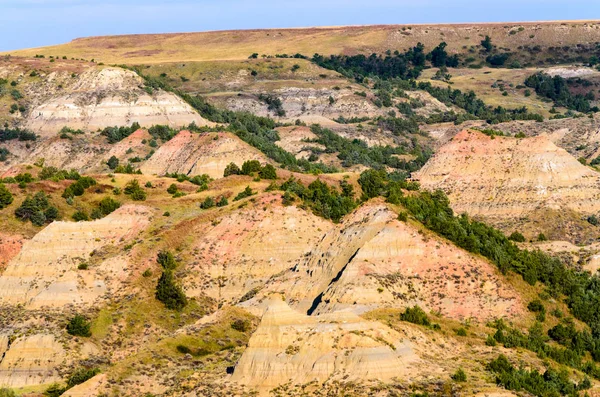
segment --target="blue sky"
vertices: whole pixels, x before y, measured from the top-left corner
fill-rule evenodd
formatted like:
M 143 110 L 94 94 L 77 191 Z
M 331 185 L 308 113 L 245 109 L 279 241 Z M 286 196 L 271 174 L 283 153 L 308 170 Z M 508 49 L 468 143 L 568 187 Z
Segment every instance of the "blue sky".
M 181 0 L 169 1 L 147 0 L 0 0 L 0 51 L 42 46 L 66 42 L 78 37 L 97 35 L 199 31 L 233 29 L 371 24 L 463 22 L 525 21 L 537 20 L 600 19 L 600 1 L 596 0 L 351 0 L 254 0 Z

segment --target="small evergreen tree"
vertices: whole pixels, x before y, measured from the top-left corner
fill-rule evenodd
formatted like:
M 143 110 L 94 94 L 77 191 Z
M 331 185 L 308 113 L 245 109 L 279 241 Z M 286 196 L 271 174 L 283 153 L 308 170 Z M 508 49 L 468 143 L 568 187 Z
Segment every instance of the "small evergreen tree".
M 260 178 L 265 179 L 273 179 L 271 180 L 277 179 L 277 177 L 276 170 L 274 166 L 270 164 L 266 164 L 265 166 L 261 168 L 259 174 Z
M 156 289 L 156 298 L 164 304 L 168 309 L 179 310 L 183 309 L 187 303 L 187 299 L 182 289 L 174 283 L 172 270 L 165 270 L 159 280 Z
M 91 336 L 90 324 L 85 317 L 78 314 L 71 319 L 66 328 L 69 335 L 87 337 Z
M 246 175 L 250 175 L 255 172 L 260 172 L 261 168 L 260 162 L 257 160 L 249 160 L 245 162 L 242 164 L 241 174 Z
M 119 161 L 117 157 L 113 155 L 107 162 L 108 167 L 112 170 L 113 170 L 119 165 Z
M 241 174 L 241 170 L 240 169 L 235 163 L 231 162 L 226 167 L 224 171 L 224 177 L 226 177 L 230 175 L 237 175 Z
M 0 209 L 3 209 L 9 205 L 13 202 L 13 197 L 11 193 L 6 187 L 4 184 L 0 183 Z

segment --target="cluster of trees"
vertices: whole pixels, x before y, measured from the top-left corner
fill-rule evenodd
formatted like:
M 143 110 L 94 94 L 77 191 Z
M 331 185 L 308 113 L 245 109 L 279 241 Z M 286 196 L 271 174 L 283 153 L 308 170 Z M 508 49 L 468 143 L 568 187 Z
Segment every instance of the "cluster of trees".
M 76 129 L 78 130 L 65 126 L 59 131 L 59 137 L 62 139 L 67 139 L 72 140 L 74 135 L 81 135 L 85 133 L 81 129 Z
M 13 129 L 9 128 L 0 129 L 0 142 L 4 142 L 6 141 L 18 139 L 20 141 L 34 141 L 37 139 L 37 135 L 30 131 L 23 129 L 15 128 Z
M 51 167 L 43 167 L 41 171 L 38 174 L 38 178 L 41 180 L 50 180 L 56 182 L 64 180 L 72 180 L 76 181 L 80 179 L 81 175 L 77 171 L 73 169 L 68 171 L 66 170 L 59 169 L 56 167 L 49 166 Z
M 354 197 L 354 193 L 352 185 L 345 181 L 340 182 L 341 192 L 331 187 L 326 183 L 317 179 L 306 187 L 298 180 L 293 177 L 291 177 L 281 185 L 279 189 L 284 191 L 283 200 L 285 204 L 291 204 L 297 197 L 301 199 L 305 206 L 309 208 L 317 215 L 335 222 L 339 222 L 344 216 L 356 208 L 358 204 Z
M 181 183 L 185 181 L 188 181 L 193 184 L 199 187 L 197 191 L 199 192 L 204 191 L 208 189 L 208 184 L 214 180 L 207 174 L 205 174 L 190 176 L 183 174 L 171 173 L 167 173 L 164 177 L 174 178 Z
M 98 203 L 97 207 L 92 210 L 91 215 L 91 219 L 100 219 L 108 215 L 113 212 L 121 206 L 121 203 L 115 200 L 110 197 L 105 197 Z
M 233 162 L 227 165 L 224 171 L 224 177 L 232 175 L 246 175 L 250 176 L 255 175 L 259 176 L 262 179 L 277 179 L 276 170 L 274 166 L 270 164 L 265 164 L 263 167 L 258 160 L 248 160 L 243 163 L 241 169 Z
M 209 196 L 200 204 L 200 208 L 203 209 L 209 209 L 215 207 L 223 207 L 228 205 L 229 204 L 228 200 L 225 196 L 221 196 L 217 201 L 217 199 L 210 196 Z
M 600 371 L 594 362 L 583 362 L 584 355 L 580 352 L 573 350 L 569 348 L 561 347 L 548 343 L 549 339 L 545 333 L 542 324 L 538 321 L 525 333 L 508 326 L 501 320 L 497 320 L 491 324 L 497 330 L 486 343 L 489 345 L 501 344 L 506 348 L 512 348 L 521 347 L 533 351 L 542 359 L 550 358 L 560 364 L 566 365 L 580 370 L 594 377 L 599 377 Z
M 515 368 L 504 355 L 499 355 L 496 359 L 487 364 L 487 368 L 496 375 L 496 380 L 498 384 L 510 390 L 519 391 L 526 391 L 531 394 L 539 397 L 556 396 L 561 395 L 575 397 L 579 396 L 578 391 L 589 389 L 592 385 L 589 379 L 585 378 L 578 384 L 573 383 L 569 378 L 569 374 L 566 370 L 558 371 L 548 367 L 543 374 L 534 369 L 530 371 L 523 368 Z
M 173 272 L 177 267 L 177 263 L 172 253 L 168 251 L 160 251 L 157 256 L 157 262 L 161 265 L 163 272 L 157 283 L 155 295 L 156 299 L 163 303 L 168 309 L 177 310 L 182 310 L 187 304 L 187 298 L 181 287 L 175 284 Z
M 43 192 L 38 192 L 33 197 L 27 196 L 19 207 L 15 211 L 15 216 L 22 221 L 31 221 L 36 226 L 42 226 L 47 223 L 49 223 L 58 218 L 59 212 L 57 208 L 51 204 L 47 195 Z
M 280 139 L 275 129 L 276 125 L 275 121 L 267 117 L 262 117 L 246 112 L 238 112 L 225 109 L 219 109 L 209 103 L 200 95 L 193 95 L 174 89 L 163 80 L 158 78 L 144 75 L 142 69 L 134 69 L 145 81 L 145 86 L 150 89 L 160 89 L 175 93 L 201 114 L 205 118 L 215 123 L 230 124 L 225 128 L 219 130 L 226 130 L 235 134 L 242 140 L 261 151 L 270 158 L 283 166 L 293 171 L 301 171 L 315 173 L 332 173 L 337 171 L 334 167 L 329 167 L 322 163 L 314 163 L 303 159 L 299 159 L 274 143 Z
M 475 119 L 486 120 L 488 123 L 493 124 L 515 120 L 528 120 L 543 121 L 543 116 L 533 113 L 529 113 L 526 107 L 515 109 L 507 109 L 500 106 L 496 107 L 488 106 L 471 91 L 466 94 L 459 90 L 448 87 L 446 89 L 434 86 L 428 82 L 421 82 L 417 84 L 417 88 L 428 92 L 434 97 L 447 105 L 454 105 L 465 110 L 467 114 L 467 117 L 456 119 L 460 122 L 470 119 Z
M 392 54 L 388 49 L 385 56 L 374 54 L 367 56 L 361 54 L 352 56 L 342 55 L 332 55 L 328 57 L 317 54 L 313 55 L 312 62 L 322 67 L 336 71 L 359 82 L 363 82 L 366 77 L 375 76 L 385 79 L 394 78 L 406 79 L 417 79 L 426 65 L 426 61 L 430 61 L 431 65 L 437 67 L 457 67 L 459 62 L 457 54 L 450 56 L 446 51 L 447 44 L 443 41 L 429 53 L 425 53 L 425 48 L 423 44 L 419 43 L 403 53 L 396 51 Z
M 391 202 L 402 204 L 410 214 L 428 228 L 470 252 L 482 255 L 498 266 L 503 273 L 513 271 L 522 276 L 525 281 L 532 285 L 540 282 L 544 284 L 551 295 L 557 298 L 563 295 L 572 315 L 589 326 L 592 332 L 574 336 L 568 328 L 555 327 L 549 335 L 570 348 L 564 349 L 549 348 L 541 344 L 545 339 L 526 337 L 526 343 L 512 331 L 508 334 L 503 331 L 498 334 L 498 338 L 512 337 L 512 344 L 524 346 L 548 356 L 560 362 L 569 363 L 597 377 L 600 373 L 594 363 L 589 362 L 581 364 L 577 361 L 578 351 L 586 350 L 591 352 L 593 357 L 598 358 L 600 331 L 600 278 L 567 266 L 558 259 L 538 250 L 532 251 L 520 249 L 501 232 L 483 223 L 471 220 L 466 214 L 455 216 L 444 193 L 440 191 L 432 192 L 421 191 L 417 194 L 406 195 L 394 188 L 394 180 L 381 171 L 367 170 L 358 178 L 366 198 L 384 195 Z M 539 334 L 537 329 L 529 335 Z M 504 343 L 509 339 L 498 339 Z M 571 350 L 570 346 L 579 346 Z
M 383 166 L 388 166 L 400 170 L 411 172 L 419 169 L 427 160 L 431 154 L 430 149 L 423 149 L 418 145 L 416 141 L 413 141 L 413 149 L 410 153 L 416 155 L 416 159 L 408 161 L 400 159 L 395 155 L 409 153 L 404 147 L 378 146 L 369 147 L 364 141 L 357 139 L 350 140 L 339 135 L 330 130 L 317 125 L 312 125 L 311 130 L 317 137 L 316 139 L 307 141 L 307 143 L 317 143 L 325 146 L 325 153 L 338 153 L 337 157 L 341 160 L 344 167 L 349 167 L 358 164 L 362 164 L 374 168 L 380 168 Z M 315 154 L 320 154 L 324 151 L 316 147 L 309 146 L 306 148 L 310 150 Z
M 76 181 L 67 187 L 63 192 L 62 197 L 66 199 L 72 198 L 76 196 L 82 196 L 86 189 L 97 184 L 96 180 L 91 177 L 84 176 L 80 176 Z
M 116 143 L 129 136 L 141 128 L 138 122 L 134 122 L 130 127 L 123 126 L 119 127 L 107 127 L 101 131 L 101 135 L 106 136 L 109 143 Z
M 557 75 L 553 77 L 543 72 L 539 72 L 528 77 L 525 81 L 526 86 L 534 89 L 537 94 L 543 97 L 551 99 L 558 106 L 562 106 L 572 110 L 586 113 L 592 111 L 596 112 L 599 111 L 598 107 L 592 107 L 589 101 L 594 99 L 593 93 L 585 96 L 580 94 L 572 94 L 569 88 L 569 80 Z
M 268 105 L 268 110 L 274 112 L 277 116 L 282 117 L 286 115 L 286 113 L 282 106 L 282 102 L 279 98 L 269 94 L 264 94 L 260 93 L 258 99 Z

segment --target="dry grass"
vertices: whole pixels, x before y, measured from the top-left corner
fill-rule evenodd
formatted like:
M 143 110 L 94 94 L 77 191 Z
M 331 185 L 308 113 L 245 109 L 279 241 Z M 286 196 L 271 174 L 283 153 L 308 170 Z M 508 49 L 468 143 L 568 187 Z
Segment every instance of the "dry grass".
M 552 115 L 548 113 L 554 104 L 541 101 L 536 95 L 534 90 L 530 89 L 531 95 L 525 96 L 526 88 L 515 88 L 523 84 L 526 78 L 540 70 L 534 68 L 516 69 L 494 68 L 487 68 L 475 69 L 464 68 L 460 69 L 448 69 L 452 77 L 450 81 L 452 89 L 458 89 L 464 92 L 472 91 L 489 106 L 501 106 L 510 109 L 519 108 L 525 106 L 532 112 L 541 114 L 546 118 Z M 430 69 L 423 72 L 421 80 L 428 81 L 437 86 L 447 87 L 448 83 L 436 80 L 430 80 L 438 69 Z M 504 85 L 507 96 L 503 95 L 499 85 Z M 492 87 L 495 83 L 498 87 Z
M 455 52 L 471 46 L 478 46 L 484 35 L 490 35 L 496 45 L 514 50 L 519 46 L 526 45 L 552 46 L 559 42 L 563 45 L 597 42 L 600 34 L 600 23 L 593 21 L 545 22 L 442 25 L 385 25 L 315 28 L 258 30 L 111 36 L 78 39 L 66 44 L 10 52 L 16 55 L 31 56 L 38 54 L 93 59 L 107 63 L 148 64 L 177 61 L 236 60 L 246 59 L 251 53 L 274 55 L 280 53 L 312 55 L 316 52 L 326 54 L 382 52 L 388 49 L 406 49 L 421 41 L 429 49 L 443 41 L 447 42 L 451 51 Z

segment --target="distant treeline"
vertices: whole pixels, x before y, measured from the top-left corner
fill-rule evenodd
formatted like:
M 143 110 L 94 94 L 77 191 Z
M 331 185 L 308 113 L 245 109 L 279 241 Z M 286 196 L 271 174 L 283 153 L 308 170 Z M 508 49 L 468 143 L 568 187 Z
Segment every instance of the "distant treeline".
M 569 88 L 569 83 L 576 80 L 569 80 L 557 75 L 553 77 L 545 73 L 540 72 L 528 77 L 525 81 L 526 86 L 534 89 L 537 94 L 541 96 L 552 100 L 558 106 L 562 106 L 572 110 L 586 113 L 592 111 L 596 112 L 600 109 L 591 106 L 590 101 L 595 99 L 593 93 L 589 93 L 585 95 L 577 94 L 573 94 Z

